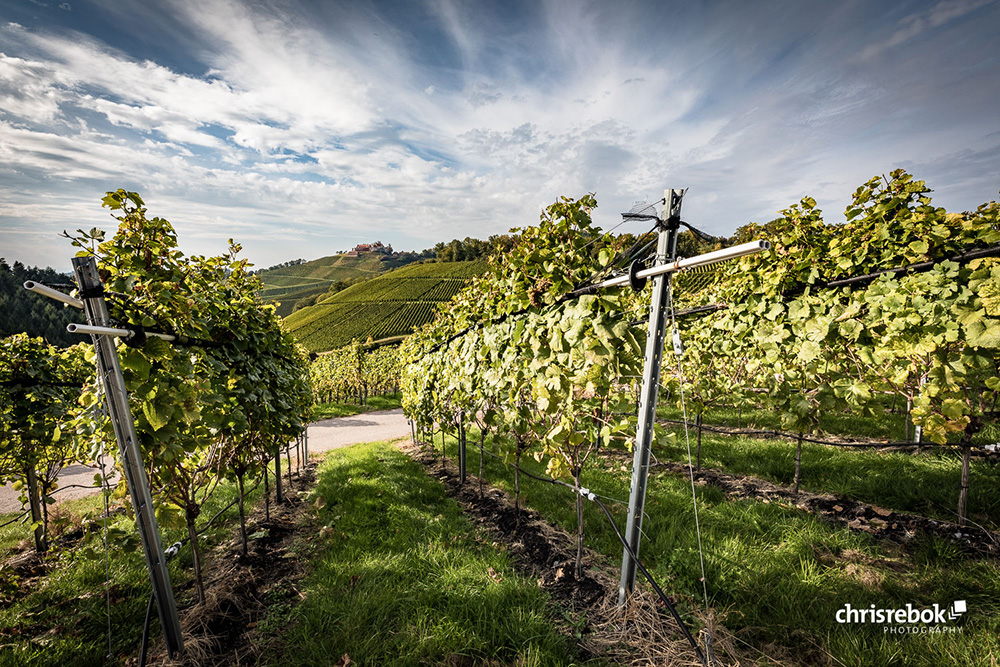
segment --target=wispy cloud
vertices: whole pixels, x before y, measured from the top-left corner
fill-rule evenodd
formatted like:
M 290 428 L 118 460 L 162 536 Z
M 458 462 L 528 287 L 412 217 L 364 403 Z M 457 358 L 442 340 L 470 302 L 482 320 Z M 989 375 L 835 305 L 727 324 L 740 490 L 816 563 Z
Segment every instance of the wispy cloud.
M 131 0 L 106 0 L 100 11 L 117 11 L 122 3 L 150 33 L 140 52 L 127 38 L 75 27 L 72 13 L 49 6 L 46 20 L 32 22 L 19 13 L 0 26 L 0 238 L 5 254 L 52 265 L 65 251 L 31 236 L 109 220 L 96 204 L 105 189 L 124 186 L 143 192 L 153 211 L 170 219 L 192 240 L 192 252 L 213 252 L 228 236 L 238 236 L 259 264 L 324 254 L 374 236 L 400 247 L 425 247 L 448 236 L 486 236 L 535 219 L 540 207 L 560 196 L 598 192 L 600 222 L 609 227 L 634 199 L 657 198 L 665 186 L 692 186 L 685 216 L 721 234 L 811 194 L 836 213 L 858 182 L 902 163 L 926 165 L 936 156 L 963 156 L 980 167 L 989 146 L 1000 145 L 995 114 L 1000 65 L 981 14 L 998 15 L 995 2 L 939 3 L 905 16 L 866 5 L 774 12 L 737 5 L 549 1 L 497 6 L 437 0 L 399 5 L 171 0 L 153 5 Z M 988 185 L 989 177 L 956 167 L 936 172 L 966 198 Z M 970 31 L 962 44 L 949 42 L 945 64 L 926 55 L 943 29 Z M 968 69 L 947 68 L 982 53 Z
M 925 10 L 907 15 L 898 22 L 897 28 L 885 41 L 878 41 L 868 45 L 859 53 L 859 59 L 863 61 L 911 41 L 932 30 L 964 16 L 987 5 L 991 4 L 996 0 L 944 0 Z

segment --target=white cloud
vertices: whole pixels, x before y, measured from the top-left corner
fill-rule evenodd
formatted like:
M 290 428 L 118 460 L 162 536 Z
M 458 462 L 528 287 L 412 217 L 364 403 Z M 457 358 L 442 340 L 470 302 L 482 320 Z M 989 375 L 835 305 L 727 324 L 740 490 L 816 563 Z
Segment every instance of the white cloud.
M 904 83 L 910 71 L 842 66 L 848 55 L 872 49 L 904 48 L 980 6 L 974 2 L 943 4 L 892 24 L 895 32 L 877 39 L 843 31 L 858 21 L 857 9 L 839 7 L 826 22 L 788 12 L 760 21 L 756 11 L 702 7 L 674 20 L 670 35 L 698 34 L 698 40 L 660 39 L 658 6 L 573 2 L 529 4 L 519 24 L 506 22 L 498 7 L 433 0 L 396 23 L 375 2 L 364 15 L 345 5 L 275 6 L 223 0 L 174 0 L 155 7 L 138 2 L 133 8 L 155 37 L 184 50 L 184 62 L 152 61 L 79 33 L 6 25 L 0 64 L 0 239 L 9 229 L 25 237 L 24 220 L 39 221 L 37 230 L 64 226 L 61 220 L 108 220 L 97 204 L 104 190 L 123 186 L 143 192 L 152 212 L 167 217 L 194 240 L 193 252 L 218 252 L 218 241 L 234 235 L 265 265 L 295 256 L 324 254 L 375 234 L 399 247 L 425 247 L 445 237 L 493 234 L 537 219 L 538 208 L 559 196 L 598 191 L 598 222 L 610 227 L 634 199 L 659 197 L 664 187 L 692 186 L 684 211 L 711 231 L 726 233 L 753 218 L 764 219 L 809 193 L 837 213 L 856 184 L 905 160 L 915 163 L 958 152 L 981 139 L 997 94 L 979 91 L 950 111 L 949 122 L 934 123 L 921 88 Z M 917 74 L 931 86 L 945 79 L 924 56 Z M 968 81 L 951 75 L 949 97 L 970 88 Z M 986 63 L 978 75 L 987 82 L 997 66 Z

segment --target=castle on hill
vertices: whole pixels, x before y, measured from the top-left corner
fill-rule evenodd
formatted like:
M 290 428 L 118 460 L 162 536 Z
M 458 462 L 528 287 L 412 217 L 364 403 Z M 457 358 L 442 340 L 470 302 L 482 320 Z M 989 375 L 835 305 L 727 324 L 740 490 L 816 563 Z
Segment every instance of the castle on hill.
M 392 245 L 383 245 L 380 240 L 370 244 L 358 244 L 351 250 L 344 253 L 348 256 L 353 257 L 358 257 L 365 254 L 393 255 Z

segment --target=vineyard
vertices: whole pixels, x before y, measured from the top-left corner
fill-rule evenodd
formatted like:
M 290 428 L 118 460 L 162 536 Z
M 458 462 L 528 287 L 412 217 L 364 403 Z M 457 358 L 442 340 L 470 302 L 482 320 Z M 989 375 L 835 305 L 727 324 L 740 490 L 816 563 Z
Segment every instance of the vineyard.
M 326 257 L 296 265 L 261 271 L 256 275 L 262 282 L 261 298 L 266 301 L 279 301 L 278 314 L 283 317 L 291 314 L 299 300 L 318 297 L 326 293 L 330 285 L 338 281 L 370 279 L 399 266 L 399 262 L 383 261 L 377 256 L 350 257 L 344 254 L 331 257 Z
M 433 319 L 438 304 L 448 301 L 461 290 L 467 280 L 486 269 L 482 261 L 415 264 L 397 269 L 377 278 L 352 286 L 324 299 L 315 305 L 297 311 L 285 319 L 286 327 L 302 345 L 314 353 L 348 345 L 354 339 L 365 340 L 370 337 L 375 340 L 407 335 L 417 327 Z
M 1000 370 L 1000 205 L 954 215 L 932 205 L 927 186 L 901 170 L 859 186 L 842 223 L 828 224 L 809 197 L 765 225 L 749 225 L 701 264 L 670 257 L 682 219 L 670 196 L 632 217 L 653 228 L 617 237 L 593 225 L 594 196 L 555 201 L 534 226 L 518 229 L 511 249 L 483 261 L 413 264 L 343 290 L 281 322 L 235 243 L 218 257 L 184 256 L 170 222 L 149 215 L 140 196 L 120 189 L 103 199 L 120 224 L 112 236 L 96 229 L 68 234 L 77 282 L 32 288 L 83 311 L 74 327 L 91 338 L 65 350 L 20 333 L 0 341 L 0 480 L 21 492 L 23 511 L 2 517 L 0 548 L 11 551 L 0 570 L 0 664 L 137 664 L 179 653 L 191 664 L 569 664 L 990 665 L 1000 656 L 1000 468 L 996 444 Z M 413 442 L 347 447 L 308 464 L 304 431 L 319 403 L 357 403 L 400 391 Z M 80 463 L 94 464 L 93 497 L 59 504 L 58 471 Z M 917 613 L 917 622 L 863 620 L 857 611 Z M 397 347 L 363 343 L 415 330 Z
M 369 397 L 398 392 L 399 373 L 397 348 L 388 346 L 367 350 L 355 340 L 351 345 L 321 355 L 311 364 L 310 373 L 313 394 L 317 402 L 340 403 L 349 401 L 364 405 Z
M 97 228 L 67 236 L 77 251 L 77 280 L 101 277 L 95 288 L 79 282 L 79 299 L 41 287 L 65 302 L 85 307 L 88 319 L 109 312 L 110 322 L 93 322 L 93 347 L 80 344 L 63 352 L 21 334 L 5 340 L 0 350 L 0 408 L 3 414 L 0 478 L 24 489 L 38 557 L 3 573 L 4 600 L 17 617 L 17 603 L 24 595 L 17 583 L 25 573 L 43 570 L 56 520 L 47 510 L 58 490 L 54 474 L 71 461 L 99 461 L 94 490 L 104 490 L 104 506 L 87 519 L 93 534 L 79 558 L 110 559 L 109 550 L 136 550 L 136 535 L 119 529 L 108 508 L 112 499 L 136 520 L 150 576 L 156 590 L 155 601 L 170 653 L 180 650 L 179 630 L 157 524 L 185 531 L 172 550 L 185 549 L 198 603 L 206 604 L 201 537 L 221 513 L 205 522 L 204 512 L 221 486 L 233 500 L 226 508 L 238 510 L 243 556 L 248 555 L 247 503 L 260 483 L 280 489 L 280 455 L 299 439 L 312 403 L 305 352 L 281 329 L 273 308 L 258 302 L 259 282 L 248 273 L 246 260 L 238 259 L 239 246 L 231 243 L 228 253 L 215 257 L 186 257 L 178 248 L 173 228 L 162 218 L 148 218 L 140 195 L 121 190 L 108 193 L 103 204 L 115 212 L 120 224 L 113 237 Z M 14 643 L 14 662 L 23 664 L 44 654 L 44 647 Z M 130 477 L 127 497 L 124 479 L 111 489 L 108 457 Z M 137 468 L 129 461 L 134 451 L 142 457 Z M 276 471 L 270 481 L 266 470 L 273 459 Z M 155 509 L 145 504 L 155 496 Z
M 958 216 L 932 206 L 925 184 L 899 171 L 859 186 L 842 224 L 826 224 L 813 199 L 805 198 L 768 225 L 749 225 L 738 231 L 735 241 L 770 240 L 771 249 L 678 279 L 675 297 L 668 302 L 675 353 L 664 352 L 661 399 L 676 406 L 684 430 L 654 424 L 660 467 L 669 472 L 668 453 L 687 476 L 695 513 L 680 508 L 673 481 L 655 481 L 675 489 L 658 500 L 672 508 L 669 517 L 651 516 L 641 525 L 651 548 L 639 557 L 671 566 L 659 571 L 691 596 L 689 611 L 701 605 L 722 614 L 721 622 L 762 643 L 776 641 L 794 650 L 797 631 L 831 661 L 858 664 L 971 664 L 997 650 L 996 460 L 975 443 L 982 429 L 996 422 L 995 404 L 1000 383 L 1000 321 L 995 298 L 1000 292 L 1000 207 L 994 202 Z M 583 576 L 584 532 L 605 519 L 599 510 L 585 523 L 584 500 L 620 499 L 627 491 L 607 473 L 631 455 L 643 352 L 639 328 L 649 314 L 649 290 L 594 289 L 607 275 L 622 274 L 645 253 L 593 228 L 588 212 L 597 204 L 590 196 L 553 204 L 537 226 L 522 230 L 519 245 L 454 299 L 449 311 L 408 339 L 402 347 L 404 407 L 429 443 L 433 432 L 451 433 L 460 449 L 471 434 L 480 451 L 511 467 L 508 482 L 516 500 L 534 482 L 533 497 L 561 493 L 564 510 L 553 510 L 578 537 L 576 575 Z M 893 497 L 886 488 L 932 481 L 950 487 L 926 489 L 939 513 L 947 496 L 949 523 L 893 512 L 914 507 L 864 507 L 843 496 L 826 497 L 830 515 L 843 514 L 845 529 L 921 545 L 894 555 L 911 578 L 945 554 L 952 577 L 914 589 L 883 567 L 874 575 L 884 599 L 846 583 L 838 555 L 863 548 L 876 563 L 890 557 L 879 545 L 838 534 L 781 533 L 798 545 L 790 554 L 798 563 L 780 585 L 734 565 L 756 555 L 753 534 L 770 535 L 775 517 L 758 516 L 756 529 L 707 509 L 724 501 L 717 491 L 698 494 L 695 456 L 714 411 L 772 414 L 788 443 L 777 457 L 775 446 L 744 444 L 727 465 L 770 475 L 791 486 L 771 492 L 796 507 L 814 507 L 802 484 L 825 492 L 859 488 L 840 481 L 875 474 L 869 498 L 882 503 Z M 887 597 L 895 604 L 976 606 L 959 634 L 888 636 L 877 626 L 838 627 L 835 605 L 884 602 Z M 935 456 L 914 455 L 914 466 L 876 465 L 861 456 L 837 462 L 849 469 L 831 476 L 809 439 L 843 447 L 944 448 Z M 900 405 L 918 440 L 856 438 L 850 430 L 869 431 Z M 715 483 L 754 501 L 771 502 L 753 478 L 741 481 L 716 476 Z M 836 439 L 820 432 L 827 415 L 839 415 L 849 428 Z M 705 628 L 701 642 L 690 642 L 700 661 L 710 652 Z M 794 599 L 787 596 L 795 580 L 837 585 L 797 589 Z M 806 618 L 790 610 L 803 604 L 816 606 Z M 663 546 L 662 531 L 687 546 Z M 914 526 L 942 528 L 931 534 L 914 535 Z M 711 456 L 726 458 L 716 440 Z M 970 497 L 973 482 L 986 487 Z

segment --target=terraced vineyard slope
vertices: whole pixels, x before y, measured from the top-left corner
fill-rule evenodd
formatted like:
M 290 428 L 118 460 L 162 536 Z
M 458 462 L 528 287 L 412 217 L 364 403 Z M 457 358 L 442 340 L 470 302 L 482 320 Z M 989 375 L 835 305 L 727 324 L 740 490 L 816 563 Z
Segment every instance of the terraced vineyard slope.
M 464 285 L 467 280 L 485 272 L 487 265 L 485 259 L 462 262 L 412 264 L 389 272 L 376 278 L 350 287 L 326 298 L 314 305 L 303 308 L 284 318 L 286 328 L 306 348 L 314 352 L 327 351 L 350 343 L 352 339 L 365 340 L 369 337 L 377 340 L 407 335 L 417 327 L 431 320 L 437 304 L 451 299 Z
M 394 259 L 381 255 L 371 254 L 356 256 L 342 254 L 321 258 L 300 264 L 266 270 L 258 274 L 265 286 L 261 296 L 265 301 L 278 302 L 278 315 L 286 317 L 296 310 L 296 306 L 302 299 L 321 297 L 335 281 L 364 279 L 374 277 L 413 261 L 412 257 L 403 259 Z

